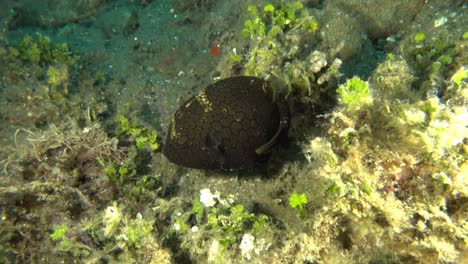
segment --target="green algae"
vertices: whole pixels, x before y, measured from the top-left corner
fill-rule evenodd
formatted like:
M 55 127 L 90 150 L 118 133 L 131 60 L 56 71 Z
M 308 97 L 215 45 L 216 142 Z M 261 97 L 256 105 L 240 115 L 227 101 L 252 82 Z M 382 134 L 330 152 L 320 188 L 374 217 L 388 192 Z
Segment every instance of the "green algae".
M 364 106 L 368 103 L 371 98 L 367 82 L 363 81 L 357 77 L 353 77 L 355 78 L 350 79 L 344 84 L 339 86 L 337 90 L 337 94 L 339 95 L 339 102 L 344 105 L 349 109 L 354 108 L 358 109 Z
M 294 193 L 290 195 L 289 200 L 289 204 L 292 208 L 296 208 L 298 211 L 301 218 L 302 216 L 302 219 L 305 215 L 305 206 L 307 203 L 307 197 L 304 193 L 298 194 L 299 193 Z
M 129 119 L 122 115 L 118 115 L 114 118 L 118 125 L 118 130 L 117 130 L 119 134 L 126 134 L 131 136 L 134 138 L 136 147 L 139 149 L 145 149 L 143 148 L 148 147 L 153 151 L 159 150 L 158 135 L 156 132 L 143 127 L 139 125 L 135 122 L 131 122 Z
M 55 241 L 60 240 L 64 240 L 65 238 L 66 233 L 68 232 L 69 228 L 67 225 L 63 224 L 62 224 L 54 230 L 54 232 L 49 236 Z

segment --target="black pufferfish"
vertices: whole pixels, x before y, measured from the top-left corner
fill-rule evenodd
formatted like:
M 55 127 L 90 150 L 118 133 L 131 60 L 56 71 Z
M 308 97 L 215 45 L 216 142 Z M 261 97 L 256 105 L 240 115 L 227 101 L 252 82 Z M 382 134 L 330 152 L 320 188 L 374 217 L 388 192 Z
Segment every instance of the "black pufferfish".
M 252 167 L 272 149 L 281 134 L 287 133 L 289 118 L 289 112 L 285 99 L 274 101 L 273 92 L 268 82 L 256 77 L 239 76 L 220 80 L 205 88 L 182 104 L 173 115 L 166 137 L 163 152 L 166 157 L 172 162 L 186 167 L 202 169 L 240 169 Z

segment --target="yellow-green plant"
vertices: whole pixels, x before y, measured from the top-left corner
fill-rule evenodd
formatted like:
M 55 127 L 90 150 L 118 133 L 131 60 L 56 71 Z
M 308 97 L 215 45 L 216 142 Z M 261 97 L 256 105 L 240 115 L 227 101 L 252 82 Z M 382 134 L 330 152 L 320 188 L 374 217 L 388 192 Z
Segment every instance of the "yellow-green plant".
M 305 215 L 305 206 L 307 203 L 307 198 L 306 194 L 302 193 L 301 194 L 297 193 L 293 193 L 289 198 L 289 205 L 293 208 L 297 209 L 300 217 L 303 218 Z
M 244 37 L 251 38 L 261 38 L 267 35 L 273 37 L 277 35 L 281 32 L 285 32 L 299 26 L 304 30 L 310 32 L 314 32 L 318 27 L 318 23 L 316 19 L 309 15 L 304 11 L 304 7 L 301 1 L 285 2 L 280 7 L 276 7 L 271 4 L 268 4 L 263 7 L 263 12 L 261 15 L 255 6 L 249 6 L 248 10 L 250 18 L 245 21 L 242 33 Z
M 68 80 L 69 77 L 68 66 L 63 64 L 58 66 L 54 65 L 55 66 L 49 66 L 47 73 L 48 82 L 51 86 L 56 87 L 60 85 L 65 84 Z
M 182 214 L 176 214 L 173 220 L 174 231 L 179 235 L 183 236 L 187 234 L 191 236 L 189 232 L 191 224 L 189 220 L 195 218 L 197 227 L 203 228 L 210 239 L 217 239 L 223 248 L 227 248 L 239 242 L 244 234 L 248 233 L 258 238 L 271 239 L 270 219 L 265 215 L 261 214 L 255 214 L 247 211 L 242 204 L 231 204 L 227 201 L 217 203 L 212 206 L 207 206 L 202 203 L 196 198 L 192 203 L 192 208 L 189 212 Z
M 118 186 L 123 185 L 127 181 L 136 174 L 136 172 L 134 164 L 132 163 L 132 159 L 127 159 L 125 163 L 121 165 L 111 161 L 105 161 L 102 159 L 98 159 L 99 164 L 101 165 L 103 169 L 105 174 L 109 180 L 111 182 L 120 185 Z
M 111 239 L 115 239 L 121 249 L 128 248 L 140 248 L 144 246 L 144 240 L 151 240 L 151 232 L 153 229 L 154 220 L 143 218 L 142 214 L 137 213 L 135 218 L 122 211 L 120 206 L 115 201 L 112 206 L 107 207 L 102 215 L 102 225 L 89 227 L 98 235 L 103 234 L 103 237 L 98 237 L 96 238 L 106 240 Z
M 257 8 L 254 6 L 249 6 L 248 9 L 249 15 L 250 13 L 251 18 L 246 20 L 244 23 L 244 28 L 242 31 L 243 36 L 247 38 L 262 37 L 265 35 L 265 24 L 259 16 Z
M 52 234 L 50 234 L 51 239 L 60 243 L 60 248 L 65 249 L 69 247 L 71 242 L 66 236 L 70 228 L 66 224 L 62 224 L 56 228 Z
M 148 129 L 141 126 L 135 122 L 131 122 L 129 119 L 122 115 L 118 115 L 114 118 L 118 125 L 118 133 L 131 136 L 134 138 L 136 147 L 139 149 L 143 149 L 147 146 L 153 151 L 159 150 L 158 136 L 156 132 Z
M 285 96 L 297 91 L 299 92 L 299 96 L 312 96 L 312 86 L 319 86 L 327 82 L 335 73 L 329 72 L 324 70 L 311 72 L 316 67 L 315 62 L 303 57 L 304 53 L 300 52 L 309 49 L 302 47 L 301 43 L 306 37 L 308 42 L 315 36 L 312 33 L 316 31 L 318 27 L 318 22 L 314 16 L 309 15 L 307 8 L 304 7 L 301 1 L 285 1 L 278 5 L 268 4 L 261 9 L 254 6 L 248 6 L 249 19 L 245 21 L 244 28 L 242 32 L 243 36 L 251 39 L 251 45 L 247 55 L 245 57 L 244 63 L 245 75 L 258 77 L 275 80 L 273 87 L 275 95 Z M 332 67 L 332 63 L 325 63 L 323 67 L 327 66 Z M 321 78 L 317 75 L 328 75 Z M 329 59 L 325 57 L 325 62 Z M 314 96 L 320 96 L 316 93 Z
M 358 109 L 371 101 L 371 97 L 369 91 L 368 82 L 362 80 L 358 77 L 354 77 L 348 80 L 345 84 L 340 85 L 337 90 L 339 102 L 343 105 L 349 108 L 354 109 Z
M 63 225 L 58 226 L 50 236 L 52 240 L 56 241 L 65 239 L 65 236 L 68 231 L 69 231 L 69 227 L 65 224 L 61 224 Z
M 464 80 L 468 79 L 468 67 L 464 66 L 462 67 L 461 67 L 452 75 L 451 80 L 452 81 L 455 83 L 458 88 L 461 88 L 462 82 Z
M 128 246 L 138 248 L 140 248 L 145 238 L 146 237 L 150 235 L 153 228 L 152 223 L 153 225 L 153 221 L 149 220 L 144 220 L 141 216 L 141 214 L 138 214 L 136 218 L 129 221 L 125 229 L 125 233 L 127 240 Z
M 426 39 L 426 35 L 423 33 L 417 33 L 414 37 L 414 39 L 417 45 L 418 44 L 422 42 L 422 41 Z
M 32 63 L 37 64 L 64 63 L 70 65 L 75 63 L 79 58 L 76 52 L 72 52 L 69 47 L 67 43 L 61 43 L 53 45 L 49 37 L 43 35 L 38 33 L 35 38 L 29 35 L 24 36 L 19 42 L 18 47 L 19 54 L 21 58 Z
M 444 30 L 430 34 L 418 33 L 413 36 L 413 38 L 401 47 L 402 54 L 408 63 L 410 65 L 417 71 L 416 74 L 420 76 L 420 82 L 423 82 L 428 77 L 434 80 L 435 76 L 444 75 L 449 67 L 452 63 L 455 52 L 453 41 L 451 34 Z

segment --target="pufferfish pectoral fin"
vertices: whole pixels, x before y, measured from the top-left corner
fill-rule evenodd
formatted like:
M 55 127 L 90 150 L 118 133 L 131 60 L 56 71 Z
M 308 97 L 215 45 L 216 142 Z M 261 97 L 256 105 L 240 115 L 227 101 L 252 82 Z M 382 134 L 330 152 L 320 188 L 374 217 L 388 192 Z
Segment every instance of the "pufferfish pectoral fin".
M 276 144 L 277 140 L 283 129 L 282 127 L 279 127 L 275 134 L 269 141 L 255 149 L 255 153 L 258 155 L 266 154 L 266 153 L 270 152 L 275 144 Z
M 259 155 L 265 154 L 271 151 L 273 147 L 277 142 L 282 134 L 285 134 L 287 137 L 287 133 L 289 126 L 289 122 L 290 116 L 289 111 L 289 107 L 285 100 L 280 99 L 277 103 L 278 108 L 279 112 L 279 122 L 278 127 L 276 132 L 270 140 L 264 144 L 255 149 L 256 154 Z

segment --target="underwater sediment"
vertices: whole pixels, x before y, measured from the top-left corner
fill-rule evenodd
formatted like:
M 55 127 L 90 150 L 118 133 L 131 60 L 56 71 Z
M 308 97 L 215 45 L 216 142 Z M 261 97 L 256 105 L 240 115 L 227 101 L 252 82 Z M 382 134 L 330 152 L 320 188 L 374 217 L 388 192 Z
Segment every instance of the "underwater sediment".
M 181 1 L 49 1 L 9 0 L 0 2 L 0 135 L 0 263 L 353 263 L 465 263 L 468 259 L 468 62 L 468 5 L 462 1 Z M 171 131 L 175 128 L 177 156 L 163 155 L 171 146 Z M 287 120 L 287 134 L 281 120 Z

